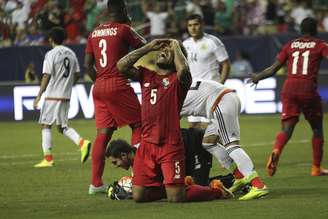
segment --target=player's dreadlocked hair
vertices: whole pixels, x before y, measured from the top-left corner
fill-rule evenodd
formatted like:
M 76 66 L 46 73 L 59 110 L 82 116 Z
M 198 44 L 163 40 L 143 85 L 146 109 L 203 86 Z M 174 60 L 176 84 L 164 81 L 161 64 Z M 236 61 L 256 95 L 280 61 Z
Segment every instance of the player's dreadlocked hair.
M 106 157 L 110 157 L 109 156 L 116 158 L 120 157 L 121 153 L 127 153 L 127 154 L 131 152 L 132 151 L 136 152 L 136 148 L 132 147 L 129 143 L 124 140 L 120 139 L 117 139 L 117 140 L 110 141 L 112 142 L 107 146 L 105 154 Z
M 116 13 L 120 14 L 122 11 L 126 9 L 126 2 L 123 0 L 108 0 L 107 3 L 107 7 L 109 12 L 112 13 Z
M 116 19 L 116 21 L 130 25 L 131 23 L 131 19 L 129 15 L 128 15 L 126 2 L 123 0 L 108 0 L 107 3 L 107 7 L 109 16 L 117 18 Z
M 312 36 L 316 35 L 317 33 L 317 20 L 313 18 L 309 17 L 306 18 L 302 20 L 304 21 L 302 21 L 300 26 L 301 30 L 301 33 L 304 34 L 308 34 Z
M 55 43 L 59 45 L 62 44 L 65 38 L 65 30 L 61 27 L 54 27 L 49 31 L 48 36 L 48 38 L 51 38 L 54 42 Z

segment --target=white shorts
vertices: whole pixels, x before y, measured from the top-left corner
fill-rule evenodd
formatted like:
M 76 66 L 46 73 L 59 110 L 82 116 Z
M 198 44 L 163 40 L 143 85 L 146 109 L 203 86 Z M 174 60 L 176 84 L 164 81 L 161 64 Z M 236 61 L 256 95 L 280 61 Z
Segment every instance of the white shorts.
M 204 137 L 212 135 L 217 135 L 220 139 L 220 143 L 224 146 L 234 141 L 240 140 L 240 132 L 239 117 L 241 104 L 239 98 L 235 92 L 231 92 L 224 95 L 219 103 L 216 107 L 213 113 L 213 119 L 211 119 L 210 123 L 207 128 L 205 132 Z
M 193 123 L 200 122 L 204 123 L 208 123 L 211 121 L 205 117 L 188 116 L 188 118 L 187 116 L 188 122 Z
M 56 125 L 61 125 L 61 127 L 67 127 L 68 119 L 69 101 L 46 100 L 45 100 L 40 112 L 39 124 L 43 124 L 50 125 L 54 124 L 56 121 Z

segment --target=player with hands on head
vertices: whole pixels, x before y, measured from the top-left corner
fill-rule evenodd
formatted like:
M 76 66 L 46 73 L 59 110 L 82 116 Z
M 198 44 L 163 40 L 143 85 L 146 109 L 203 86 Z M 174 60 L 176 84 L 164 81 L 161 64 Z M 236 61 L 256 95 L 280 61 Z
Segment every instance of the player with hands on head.
M 328 175 L 328 170 L 321 167 L 323 155 L 323 145 L 324 141 L 323 130 L 323 114 L 321 98 L 317 88 L 317 83 L 318 73 L 320 66 L 320 61 L 324 58 L 328 59 L 328 44 L 324 41 L 316 37 L 317 31 L 317 21 L 313 18 L 308 17 L 303 20 L 301 24 L 301 28 L 302 36 L 291 41 L 285 44 L 277 56 L 276 61 L 269 67 L 257 74 L 252 74 L 248 81 L 255 84 L 264 79 L 273 76 L 287 61 L 288 70 L 288 74 L 283 86 L 281 93 L 282 106 L 281 123 L 281 130 L 276 137 L 272 152 L 269 156 L 266 167 L 269 176 L 273 176 L 277 170 L 279 158 L 285 146 L 288 142 L 292 135 L 299 118 L 301 111 L 310 125 L 312 130 L 312 145 L 313 155 L 311 175 L 316 176 Z
M 118 69 L 126 76 L 139 81 L 141 86 L 142 95 L 141 114 L 142 128 L 141 143 L 136 153 L 133 164 L 133 199 L 137 202 L 146 202 L 158 200 L 163 198 L 165 193 L 169 202 L 182 202 L 188 200 L 200 199 L 200 197 L 210 200 L 223 196 L 222 185 L 218 185 L 219 188 L 205 188 L 193 185 L 186 190 L 184 182 L 185 174 L 185 162 L 184 153 L 185 149 L 182 140 L 180 129 L 180 111 L 184 100 L 186 96 L 191 83 L 191 77 L 187 61 L 179 42 L 173 39 L 155 39 L 144 46 L 131 52 L 120 60 L 117 64 Z M 154 72 L 144 67 L 134 67 L 134 64 L 147 53 L 158 50 Z

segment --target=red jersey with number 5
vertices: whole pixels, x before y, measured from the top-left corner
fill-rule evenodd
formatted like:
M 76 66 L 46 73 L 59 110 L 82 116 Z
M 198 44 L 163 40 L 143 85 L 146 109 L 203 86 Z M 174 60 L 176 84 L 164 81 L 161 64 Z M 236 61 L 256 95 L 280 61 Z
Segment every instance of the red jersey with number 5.
M 294 40 L 286 44 L 277 56 L 277 59 L 282 63 L 288 62 L 288 76 L 283 88 L 282 93 L 290 93 L 306 95 L 312 95 L 317 93 L 317 78 L 318 72 L 320 65 L 321 59 L 326 56 L 328 57 L 328 44 L 324 41 L 320 39 L 313 37 L 302 37 Z
M 180 144 L 182 141 L 180 127 L 180 112 L 185 98 L 191 83 L 191 81 L 182 82 L 177 78 L 177 74 L 174 72 L 168 75 L 159 75 L 145 68 L 140 67 L 140 82 L 142 94 L 141 112 L 142 134 L 142 139 L 147 142 L 159 145 L 164 144 Z
M 85 52 L 93 55 L 97 72 L 96 76 L 97 80 L 112 78 L 116 78 L 118 80 L 114 80 L 116 86 L 127 84 L 128 81 L 124 77 L 117 69 L 116 65 L 120 58 L 124 56 L 128 53 L 130 48 L 136 48 L 141 46 L 145 43 L 144 39 L 140 36 L 129 26 L 125 24 L 108 22 L 97 27 L 89 35 L 86 47 Z

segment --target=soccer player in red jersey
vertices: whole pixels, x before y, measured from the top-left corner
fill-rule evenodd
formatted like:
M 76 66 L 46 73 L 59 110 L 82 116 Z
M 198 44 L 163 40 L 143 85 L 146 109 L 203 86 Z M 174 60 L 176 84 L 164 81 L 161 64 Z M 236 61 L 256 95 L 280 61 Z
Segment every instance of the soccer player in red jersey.
M 259 74 L 252 74 L 250 81 L 256 84 L 261 80 L 273 76 L 287 61 L 288 65 L 288 75 L 281 92 L 282 106 L 282 130 L 277 134 L 272 153 L 270 155 L 267 164 L 268 175 L 273 176 L 277 169 L 278 161 L 284 147 L 292 135 L 294 128 L 298 121 L 301 111 L 312 128 L 313 135 L 312 140 L 313 158 L 311 175 L 314 176 L 328 175 L 328 170 L 321 168 L 321 163 L 323 155 L 323 144 L 324 140 L 323 133 L 323 116 L 321 98 L 317 90 L 317 77 L 321 59 L 328 58 L 328 44 L 322 40 L 315 37 L 317 33 L 317 21 L 312 18 L 305 18 L 301 24 L 301 31 L 303 35 L 299 38 L 293 40 L 284 45 L 277 57 L 277 59 L 274 63 Z
M 89 194 L 93 194 L 106 192 L 107 186 L 103 184 L 102 177 L 105 164 L 105 153 L 106 147 L 113 133 L 117 128 L 128 124 L 132 129 L 131 145 L 137 145 L 140 141 L 140 104 L 134 91 L 130 86 L 129 82 L 117 69 L 116 64 L 120 58 L 127 54 L 130 48 L 137 48 L 142 46 L 146 41 L 141 37 L 129 26 L 130 20 L 127 11 L 125 2 L 122 0 L 108 0 L 107 4 L 108 8 L 108 22 L 100 25 L 93 30 L 89 35 L 85 51 L 85 63 L 86 71 L 94 81 L 93 94 L 97 132 L 92 153 L 92 181 L 89 187 Z
M 187 61 L 177 40 L 157 39 L 137 50 L 133 51 L 119 61 L 117 65 L 118 69 L 127 77 L 139 80 L 141 87 L 142 95 L 141 114 L 142 128 L 141 143 L 135 155 L 133 166 L 133 199 L 137 202 L 145 202 L 158 200 L 163 197 L 163 184 L 164 186 L 168 202 L 180 202 L 188 200 L 194 200 L 197 195 L 207 191 L 207 194 L 213 197 L 222 193 L 209 190 L 203 190 L 197 186 L 186 190 L 184 183 L 185 173 L 185 149 L 182 140 L 180 129 L 180 113 L 182 105 L 191 83 L 191 76 Z M 140 58 L 149 52 L 159 50 L 158 54 L 154 71 L 141 67 L 137 68 L 133 66 Z

